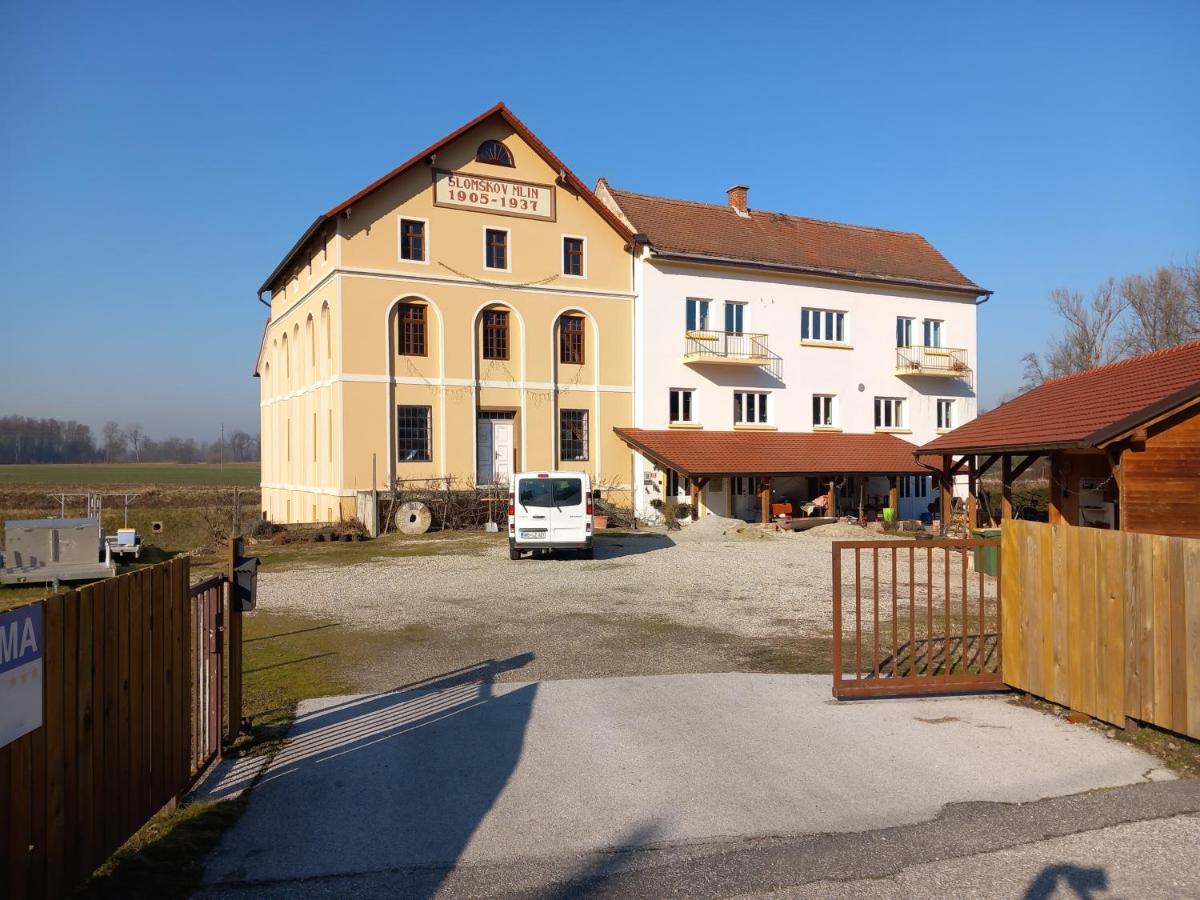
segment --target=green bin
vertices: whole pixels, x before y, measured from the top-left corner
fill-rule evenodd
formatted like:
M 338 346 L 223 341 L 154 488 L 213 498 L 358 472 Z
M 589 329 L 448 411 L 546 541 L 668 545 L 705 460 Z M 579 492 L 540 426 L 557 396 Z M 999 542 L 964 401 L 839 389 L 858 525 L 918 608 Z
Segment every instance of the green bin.
M 997 576 L 999 572 L 999 546 L 989 546 L 987 547 L 976 547 L 973 551 L 973 565 L 975 573 L 982 572 L 991 576 Z M 972 529 L 972 536 L 979 539 L 999 539 L 1001 533 L 1000 529 Z

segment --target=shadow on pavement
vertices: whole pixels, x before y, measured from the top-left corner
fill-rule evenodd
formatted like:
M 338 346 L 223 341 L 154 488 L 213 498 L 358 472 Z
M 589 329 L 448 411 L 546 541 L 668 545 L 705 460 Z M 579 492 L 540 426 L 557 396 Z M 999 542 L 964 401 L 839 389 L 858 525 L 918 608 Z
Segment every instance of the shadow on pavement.
M 1090 900 L 1096 896 L 1095 891 L 1105 891 L 1108 887 L 1108 878 L 1104 869 L 1079 867 L 1071 864 L 1060 864 L 1045 867 L 1027 889 L 1023 896 L 1024 900 L 1047 900 L 1058 893 L 1059 884 L 1081 900 Z
M 496 692 L 494 686 L 498 674 L 523 667 L 535 657 L 528 653 L 502 660 L 491 660 L 384 693 L 352 698 L 298 716 L 286 742 L 253 789 L 246 814 L 228 834 L 208 867 L 208 881 L 239 882 L 273 881 L 385 870 L 415 865 L 437 867 L 453 865 L 507 783 L 519 758 L 538 685 L 533 684 Z M 444 878 L 431 869 L 421 881 L 417 896 L 431 896 Z

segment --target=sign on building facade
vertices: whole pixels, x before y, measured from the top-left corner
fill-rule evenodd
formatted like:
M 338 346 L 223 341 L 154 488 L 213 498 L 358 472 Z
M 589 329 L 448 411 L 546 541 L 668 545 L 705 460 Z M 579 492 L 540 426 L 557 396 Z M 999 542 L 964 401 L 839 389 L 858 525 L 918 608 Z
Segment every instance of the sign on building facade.
M 0 748 L 42 726 L 43 698 L 43 616 L 44 604 L 40 603 L 0 614 Z
M 434 204 L 438 206 L 490 212 L 507 215 L 555 221 L 554 186 L 436 170 L 434 174 Z

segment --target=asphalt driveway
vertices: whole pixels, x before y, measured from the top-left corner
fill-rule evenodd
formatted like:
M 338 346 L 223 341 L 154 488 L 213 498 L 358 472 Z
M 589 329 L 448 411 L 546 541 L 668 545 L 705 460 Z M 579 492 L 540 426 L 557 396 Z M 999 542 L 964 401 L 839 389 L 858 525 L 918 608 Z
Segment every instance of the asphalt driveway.
M 349 889 L 363 894 L 403 876 L 412 895 L 461 894 L 448 877 L 476 869 L 568 871 L 582 861 L 632 850 L 694 848 L 721 842 L 871 832 L 932 821 L 950 805 L 973 802 L 1022 803 L 1171 778 L 1151 756 L 994 696 L 842 703 L 830 700 L 828 675 L 689 675 L 536 682 L 497 682 L 530 662 L 516 658 L 474 666 L 398 692 L 305 701 L 286 745 L 253 789 L 248 809 L 208 862 L 205 895 L 321 896 Z M 233 774 L 216 795 L 244 787 L 249 775 Z M 499 884 L 488 882 L 482 893 L 499 892 Z

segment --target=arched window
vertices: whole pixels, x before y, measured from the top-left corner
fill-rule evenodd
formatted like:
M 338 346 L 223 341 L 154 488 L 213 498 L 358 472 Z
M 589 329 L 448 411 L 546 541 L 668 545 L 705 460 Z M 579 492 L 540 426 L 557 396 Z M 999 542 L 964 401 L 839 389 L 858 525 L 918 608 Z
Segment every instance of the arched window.
M 310 364 L 312 367 L 312 372 L 316 374 L 318 361 L 317 354 L 317 348 L 313 317 L 311 314 L 307 317 L 306 324 L 306 335 L 309 346 Z
M 271 373 L 270 362 L 264 363 L 263 384 L 264 388 L 269 397 L 273 394 L 273 386 L 271 382 Z
M 291 372 L 289 348 L 288 347 L 288 336 L 286 332 L 282 335 L 281 342 L 281 352 L 284 362 L 284 372 L 285 386 L 290 386 Z
M 514 163 L 510 150 L 498 140 L 487 140 L 479 146 L 475 161 L 492 164 L 513 167 Z

